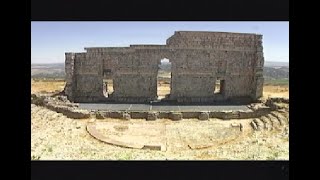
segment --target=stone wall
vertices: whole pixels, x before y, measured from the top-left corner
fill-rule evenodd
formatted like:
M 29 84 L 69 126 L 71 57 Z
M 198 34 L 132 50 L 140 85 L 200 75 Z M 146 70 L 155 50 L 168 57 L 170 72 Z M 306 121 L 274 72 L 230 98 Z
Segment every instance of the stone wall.
M 129 47 L 119 47 L 85 48 L 86 53 L 82 53 L 66 54 L 66 68 L 67 78 L 66 93 L 70 100 L 77 102 L 93 102 L 104 101 L 127 102 L 149 102 L 157 99 L 157 81 L 158 67 L 161 59 L 165 58 L 169 59 L 172 64 L 171 69 L 172 73 L 171 88 L 169 100 L 185 103 L 212 103 L 218 101 L 222 101 L 244 99 L 255 100 L 262 96 L 263 80 L 262 69 L 264 62 L 262 44 L 262 35 L 238 33 L 210 32 L 196 32 L 178 31 L 168 39 L 166 45 L 132 45 Z M 103 96 L 103 77 L 112 78 L 114 90 L 113 94 L 107 98 Z M 223 90 L 218 94 L 214 93 L 215 88 L 215 84 L 218 79 L 223 83 Z
M 75 69 L 74 68 L 74 64 L 75 54 L 73 53 L 65 53 L 65 61 L 66 83 L 64 90 L 65 94 L 67 94 L 69 98 L 70 101 L 74 101 L 75 93 L 74 95 L 76 80 L 74 73 Z

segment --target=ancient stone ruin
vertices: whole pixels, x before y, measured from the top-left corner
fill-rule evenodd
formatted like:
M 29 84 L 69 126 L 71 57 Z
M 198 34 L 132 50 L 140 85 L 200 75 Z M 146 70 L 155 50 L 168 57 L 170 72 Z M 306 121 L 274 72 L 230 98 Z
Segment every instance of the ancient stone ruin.
M 211 32 L 185 31 L 177 31 L 166 41 L 166 45 L 130 45 L 130 47 L 95 47 L 85 48 L 86 52 L 65 54 L 66 85 L 64 91 L 70 101 L 75 102 L 88 102 L 92 103 L 99 102 L 147 103 L 158 100 L 157 93 L 157 78 L 160 61 L 164 58 L 169 59 L 172 65 L 171 70 L 171 74 L 170 95 L 164 100 L 181 103 L 208 103 L 238 101 L 254 101 L 262 96 L 263 84 L 263 68 L 264 60 L 263 56 L 262 35 L 243 33 Z M 103 80 L 106 76 L 113 80 L 113 93 L 105 96 L 106 86 Z M 215 92 L 216 82 L 220 82 L 220 92 Z

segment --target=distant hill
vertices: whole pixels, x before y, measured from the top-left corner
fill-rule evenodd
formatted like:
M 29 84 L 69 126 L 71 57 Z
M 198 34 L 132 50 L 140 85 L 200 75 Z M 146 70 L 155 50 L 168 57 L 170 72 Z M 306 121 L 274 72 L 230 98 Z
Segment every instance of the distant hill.
M 264 66 L 264 76 L 266 80 L 277 80 L 281 79 L 282 80 L 289 79 L 289 62 L 279 62 L 265 61 Z
M 289 67 L 289 62 L 281 62 L 269 61 L 265 61 L 264 66 L 267 67 Z
M 273 67 L 264 67 L 264 78 L 267 80 L 285 79 L 289 79 L 289 67 L 279 67 L 281 68 Z
M 65 70 L 64 63 L 56 63 L 52 64 L 31 64 L 31 77 L 34 78 L 64 78 L 65 76 Z
M 171 63 L 167 63 L 165 62 L 159 65 L 160 70 L 166 71 L 170 71 L 171 69 Z
M 31 64 L 31 76 L 34 78 L 64 78 L 65 76 L 65 70 L 64 63 L 56 63 L 52 64 Z M 266 80 L 285 79 L 289 79 L 289 63 L 287 62 L 270 62 L 266 61 L 265 63 L 264 72 L 264 76 Z M 170 72 L 171 66 L 169 63 L 164 63 L 161 65 L 159 65 L 160 70 L 162 74 Z

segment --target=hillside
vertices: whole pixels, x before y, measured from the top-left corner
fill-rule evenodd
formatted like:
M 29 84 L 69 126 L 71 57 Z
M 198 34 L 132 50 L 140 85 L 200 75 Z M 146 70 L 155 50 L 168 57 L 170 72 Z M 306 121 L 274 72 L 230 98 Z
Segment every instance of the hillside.
M 265 61 L 264 66 L 267 67 L 289 67 L 289 62 L 283 62 L 269 61 Z
M 65 76 L 65 70 L 64 63 L 57 63 L 53 64 L 31 64 L 31 77 L 34 78 L 64 78 Z
M 277 79 L 289 79 L 289 67 L 264 67 L 264 75 L 265 79 L 272 79 L 270 80 Z

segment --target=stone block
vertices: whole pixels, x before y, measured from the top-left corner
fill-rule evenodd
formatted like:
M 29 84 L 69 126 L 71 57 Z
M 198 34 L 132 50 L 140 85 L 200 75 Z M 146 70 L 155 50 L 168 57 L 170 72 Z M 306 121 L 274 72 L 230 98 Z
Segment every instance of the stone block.
M 178 112 L 172 112 L 169 114 L 169 118 L 173 120 L 182 120 L 183 118 L 182 113 Z
M 147 115 L 147 120 L 156 120 L 158 118 L 158 114 L 155 112 L 149 112 Z
M 122 119 L 126 120 L 130 120 L 131 118 L 130 114 L 125 112 L 123 113 L 122 114 Z
M 208 120 L 209 118 L 209 113 L 207 112 L 201 112 L 199 116 L 199 120 Z

